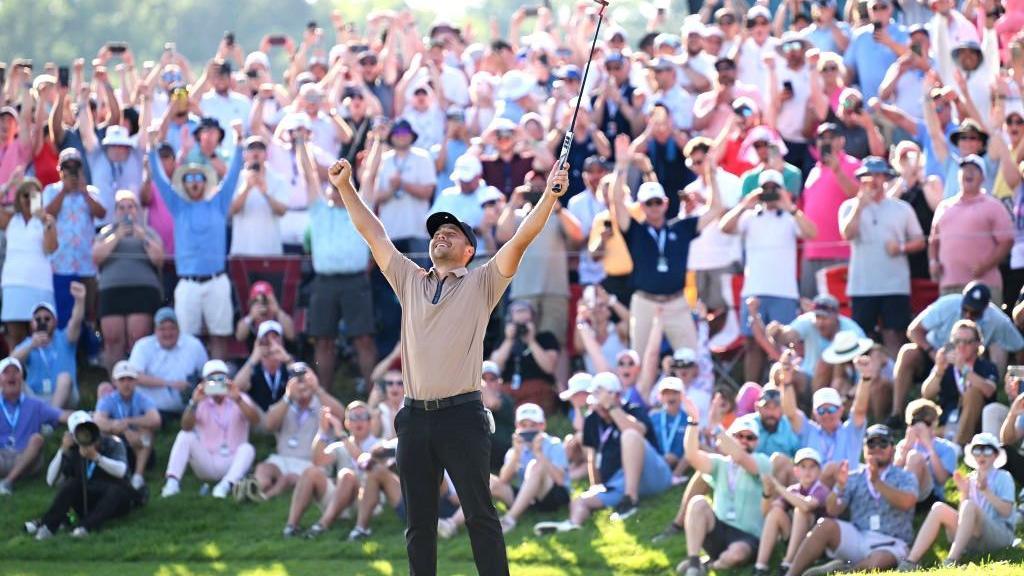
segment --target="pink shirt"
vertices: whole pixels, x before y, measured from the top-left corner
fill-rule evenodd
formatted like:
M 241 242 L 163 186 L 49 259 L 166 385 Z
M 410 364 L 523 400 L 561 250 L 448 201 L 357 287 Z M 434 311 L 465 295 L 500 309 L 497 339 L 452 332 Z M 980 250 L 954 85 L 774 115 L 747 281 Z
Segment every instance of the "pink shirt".
M 207 396 L 196 408 L 196 419 L 195 430 L 207 451 L 216 454 L 221 450 L 221 446 L 227 446 L 230 453 L 234 453 L 238 446 L 248 441 L 249 423 L 238 404 L 229 397 L 225 397 L 223 401 L 219 403 Z M 251 402 L 247 396 L 243 392 L 243 401 Z
M 817 237 L 804 243 L 804 254 L 807 259 L 817 260 L 830 259 L 848 259 L 850 254 L 849 245 L 841 238 L 838 222 L 839 207 L 848 197 L 842 189 L 834 172 L 818 162 L 809 174 L 802 197 L 804 205 L 803 210 L 805 214 L 817 227 Z M 855 158 L 844 153 L 839 159 L 840 168 L 849 179 L 856 181 L 854 174 L 862 163 Z
M 25 168 L 29 160 L 29 151 L 24 148 L 21 138 L 14 138 L 8 146 L 0 146 L 0 182 L 8 182 L 16 168 L 20 167 Z M 13 196 L 4 199 L 9 202 L 13 201 Z M 10 193 L 13 194 L 13 188 Z
M 991 287 L 1002 286 L 1001 276 L 998 267 L 992 268 L 979 278 L 974 277 L 970 271 L 971 267 L 982 261 L 989 260 L 997 250 L 1000 242 L 1013 241 L 1014 229 L 1010 215 L 1000 201 L 985 193 L 969 199 L 960 194 L 942 201 L 936 208 L 933 220 L 931 233 L 939 242 L 938 258 L 943 268 L 940 287 L 964 285 L 974 280 L 979 280 Z
M 174 251 L 174 225 L 173 218 L 166 205 L 162 197 L 154 184 L 152 184 L 151 203 L 147 211 L 147 219 L 149 226 L 155 230 L 162 240 L 167 259 L 173 259 Z
M 717 137 L 733 113 L 731 103 L 718 105 L 717 100 L 717 94 L 713 89 L 698 95 L 694 104 L 694 114 L 704 116 L 711 110 L 711 115 L 709 124 L 701 133 L 713 139 Z M 755 86 L 738 82 L 732 88 L 732 98 L 747 97 L 753 100 L 759 108 L 763 110 L 762 95 Z

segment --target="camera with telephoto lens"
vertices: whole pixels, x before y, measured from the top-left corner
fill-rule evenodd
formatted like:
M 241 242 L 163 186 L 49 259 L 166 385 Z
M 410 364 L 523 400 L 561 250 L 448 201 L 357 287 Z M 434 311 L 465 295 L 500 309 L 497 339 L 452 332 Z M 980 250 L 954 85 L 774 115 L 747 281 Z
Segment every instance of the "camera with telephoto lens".
M 88 421 L 80 423 L 75 427 L 73 436 L 75 443 L 81 447 L 89 447 L 95 445 L 100 440 L 100 430 L 94 422 Z
M 760 195 L 760 199 L 765 202 L 773 202 L 779 200 L 780 197 L 780 193 L 777 188 L 762 188 L 762 191 Z
M 533 442 L 539 431 L 535 430 L 525 431 L 517 432 L 516 434 L 523 442 L 528 444 Z
M 529 331 L 528 326 L 524 323 L 516 323 L 516 337 L 519 339 L 524 339 L 527 335 Z

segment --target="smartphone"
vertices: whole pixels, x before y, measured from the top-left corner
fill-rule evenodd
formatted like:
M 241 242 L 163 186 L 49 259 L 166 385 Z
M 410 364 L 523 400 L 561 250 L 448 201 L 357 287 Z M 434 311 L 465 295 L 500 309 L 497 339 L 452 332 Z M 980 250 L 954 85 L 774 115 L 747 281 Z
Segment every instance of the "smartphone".
M 790 93 L 794 93 L 794 89 L 793 84 L 790 80 L 786 80 L 784 81 L 783 82 L 783 90 L 788 92 Z
M 225 31 L 223 37 L 226 45 L 230 47 L 235 45 L 235 34 L 230 31 Z
M 30 197 L 30 213 L 34 214 L 35 213 L 42 209 L 42 194 L 37 192 L 38 193 L 33 193 Z
M 318 27 L 318 25 L 316 21 L 312 20 L 308 22 L 306 26 L 307 30 L 311 31 L 315 31 Z
M 170 53 L 174 53 L 176 50 L 176 44 L 173 42 L 166 42 L 164 46 L 164 51 Z
M 537 435 L 539 431 L 535 430 L 530 430 L 532 431 L 527 431 L 517 432 L 517 436 L 525 443 L 531 443 Z
M 377 116 L 372 119 L 371 126 L 374 130 L 380 127 L 386 126 L 390 123 L 390 119 L 386 116 Z
M 254 69 L 249 69 L 251 70 L 246 71 L 246 76 L 251 79 L 256 79 L 260 76 L 258 71 Z
M 528 17 L 536 17 L 539 10 L 539 6 L 524 6 L 523 11 L 524 15 Z
M 106 44 L 108 51 L 113 54 L 121 54 L 127 51 L 128 47 L 127 43 L 122 41 L 113 41 Z
M 606 230 L 611 230 L 612 228 L 612 222 L 609 220 L 604 220 L 603 224 L 603 228 Z
M 283 35 L 273 35 L 268 38 L 269 44 L 273 46 L 280 46 L 286 44 L 286 37 Z
M 874 33 L 877 33 L 881 31 L 884 23 L 878 22 L 877 21 L 872 23 Z
M 911 50 L 914 54 L 918 56 L 922 56 L 923 52 L 922 51 L 922 46 L 919 44 L 915 43 L 910 46 Z
M 1024 380 L 1024 365 L 1007 365 L 1006 375 L 1011 378 L 1019 381 Z
M 69 85 L 69 77 L 70 71 L 69 67 L 65 66 L 59 66 L 58 69 L 58 86 L 62 88 L 67 88 Z
M 831 143 L 823 143 L 819 145 L 819 152 L 821 157 L 823 158 L 832 154 L 832 148 Z

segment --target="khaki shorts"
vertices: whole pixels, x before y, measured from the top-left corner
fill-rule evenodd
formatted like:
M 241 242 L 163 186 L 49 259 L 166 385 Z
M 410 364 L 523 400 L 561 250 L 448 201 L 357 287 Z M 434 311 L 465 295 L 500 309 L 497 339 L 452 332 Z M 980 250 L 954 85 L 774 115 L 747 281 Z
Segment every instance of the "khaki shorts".
M 271 454 L 264 462 L 276 466 L 283 475 L 301 475 L 308 467 L 312 466 L 312 462 L 304 459 L 275 454 Z
M 0 449 L 0 478 L 6 477 L 13 469 L 20 454 L 20 453 L 12 449 Z M 33 475 L 38 473 L 42 468 L 43 460 L 41 452 L 37 457 L 34 463 L 30 466 L 25 475 Z
M 836 520 L 840 528 L 840 543 L 837 549 L 827 551 L 830 557 L 842 559 L 853 563 L 857 563 L 863 560 L 873 553 L 878 552 L 887 552 L 891 554 L 899 561 L 905 558 L 908 550 L 905 542 L 898 538 L 874 531 L 862 531 L 849 522 L 840 520 Z
M 1014 531 L 1004 522 L 993 519 L 987 515 L 983 515 L 983 523 L 981 534 L 976 538 L 972 538 L 968 544 L 967 549 L 967 553 L 978 554 L 985 553 L 1007 548 L 1011 546 L 1015 537 Z

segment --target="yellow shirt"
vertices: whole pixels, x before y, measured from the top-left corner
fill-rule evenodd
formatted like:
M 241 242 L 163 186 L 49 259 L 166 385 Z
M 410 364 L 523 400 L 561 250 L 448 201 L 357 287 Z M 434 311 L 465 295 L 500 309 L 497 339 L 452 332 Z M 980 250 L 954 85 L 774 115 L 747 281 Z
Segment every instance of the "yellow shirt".
M 633 264 L 627 245 L 621 231 L 617 225 L 612 224 L 612 237 L 605 244 L 604 256 L 601 261 L 608 276 L 622 276 L 632 274 Z M 606 223 L 612 221 L 611 206 L 608 210 L 602 211 L 595 216 L 588 241 L 588 249 L 595 251 L 600 244 L 602 233 Z M 635 220 L 643 222 L 645 217 L 640 203 L 627 203 L 627 209 Z

